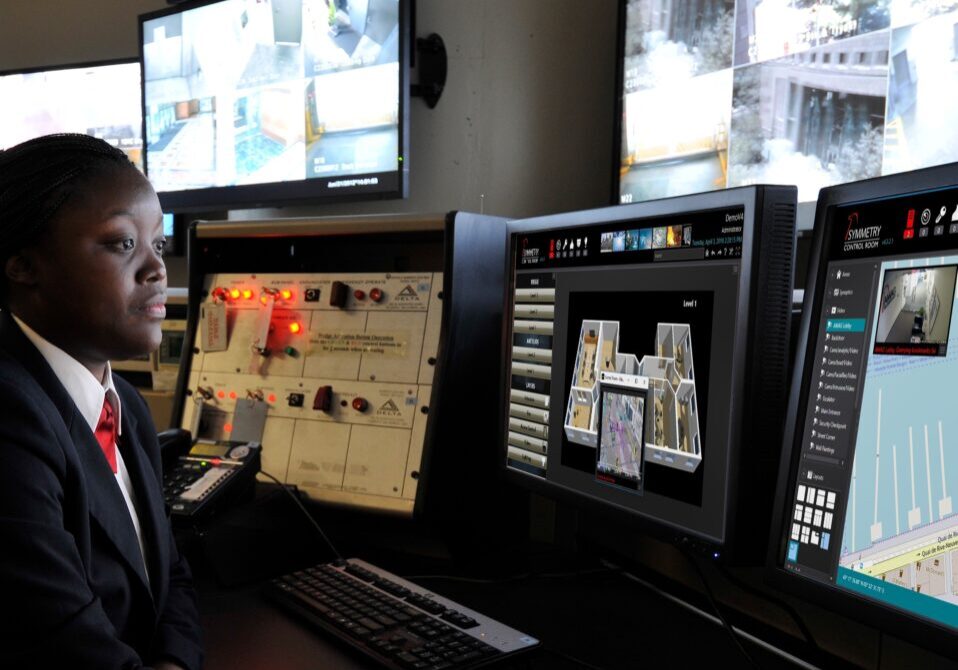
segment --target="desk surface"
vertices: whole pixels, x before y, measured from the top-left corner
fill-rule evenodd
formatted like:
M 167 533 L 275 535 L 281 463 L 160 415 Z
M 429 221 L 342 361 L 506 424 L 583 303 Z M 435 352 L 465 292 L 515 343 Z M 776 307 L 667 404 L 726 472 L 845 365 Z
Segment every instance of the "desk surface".
M 543 642 L 543 647 L 499 666 L 504 668 L 557 669 L 586 667 L 633 668 L 640 663 L 685 666 L 695 662 L 728 662 L 733 667 L 747 663 L 722 629 L 651 590 L 629 581 L 619 573 L 586 572 L 578 574 L 483 583 L 428 579 L 415 580 L 433 590 L 535 636 Z M 366 668 L 375 666 L 329 637 L 264 600 L 255 586 L 238 589 L 201 589 L 201 609 L 207 649 L 207 670 L 248 669 L 303 670 L 321 668 Z M 786 667 L 780 659 L 762 657 L 762 667 Z

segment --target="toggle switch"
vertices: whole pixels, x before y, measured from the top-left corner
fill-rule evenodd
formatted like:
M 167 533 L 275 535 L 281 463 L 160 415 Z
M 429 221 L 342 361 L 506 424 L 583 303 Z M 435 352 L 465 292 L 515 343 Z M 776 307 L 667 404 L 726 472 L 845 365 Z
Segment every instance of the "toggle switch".
M 331 286 L 329 304 L 333 307 L 345 308 L 348 297 L 348 285 L 339 281 L 334 281 Z
M 313 409 L 325 412 L 329 412 L 332 406 L 333 390 L 332 386 L 327 385 L 319 388 L 316 393 L 313 403 Z

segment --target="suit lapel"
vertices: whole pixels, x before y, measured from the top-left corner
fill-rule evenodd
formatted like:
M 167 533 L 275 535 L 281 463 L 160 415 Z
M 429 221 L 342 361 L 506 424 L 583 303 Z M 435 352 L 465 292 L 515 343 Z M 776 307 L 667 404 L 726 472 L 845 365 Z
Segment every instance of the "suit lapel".
M 170 560 L 168 539 L 164 541 L 165 536 L 162 531 L 166 526 L 162 493 L 154 471 L 147 458 L 139 439 L 136 418 L 132 412 L 133 400 L 123 398 L 122 432 L 119 442 L 120 449 L 136 494 L 136 505 L 147 554 L 147 562 L 150 572 L 152 590 L 155 600 L 167 590 L 168 568 Z
M 77 407 L 44 358 L 23 333 L 9 314 L 3 311 L 0 315 L 0 341 L 34 377 L 58 410 L 71 437 L 86 477 L 91 516 L 103 530 L 148 592 L 149 588 L 134 527 L 115 477 L 92 431 L 80 415 Z

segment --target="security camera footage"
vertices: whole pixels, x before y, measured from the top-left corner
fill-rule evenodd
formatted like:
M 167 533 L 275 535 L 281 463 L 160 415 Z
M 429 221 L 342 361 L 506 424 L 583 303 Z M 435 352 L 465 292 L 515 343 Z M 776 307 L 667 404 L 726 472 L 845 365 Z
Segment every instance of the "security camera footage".
M 626 13 L 619 194 L 622 203 L 759 183 L 797 183 L 801 202 L 814 201 L 821 187 L 958 160 L 958 126 L 950 121 L 953 110 L 945 93 L 958 86 L 958 2 L 927 0 L 868 0 L 861 2 L 782 0 L 704 0 L 694 3 L 683 0 L 628 0 Z
M 382 179 L 400 168 L 399 0 L 273 0 L 269 2 L 228 0 L 144 21 L 143 38 L 148 173 L 157 191 L 164 192 L 228 186 L 320 179 L 330 192 L 355 187 L 376 187 Z

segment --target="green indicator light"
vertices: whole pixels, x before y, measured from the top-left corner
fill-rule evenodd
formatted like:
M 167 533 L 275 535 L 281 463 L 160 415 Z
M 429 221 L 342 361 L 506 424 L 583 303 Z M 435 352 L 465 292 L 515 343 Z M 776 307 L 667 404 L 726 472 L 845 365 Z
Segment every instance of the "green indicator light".
M 207 462 L 206 461 L 202 461 L 201 464 L 202 466 L 206 466 L 207 464 Z

